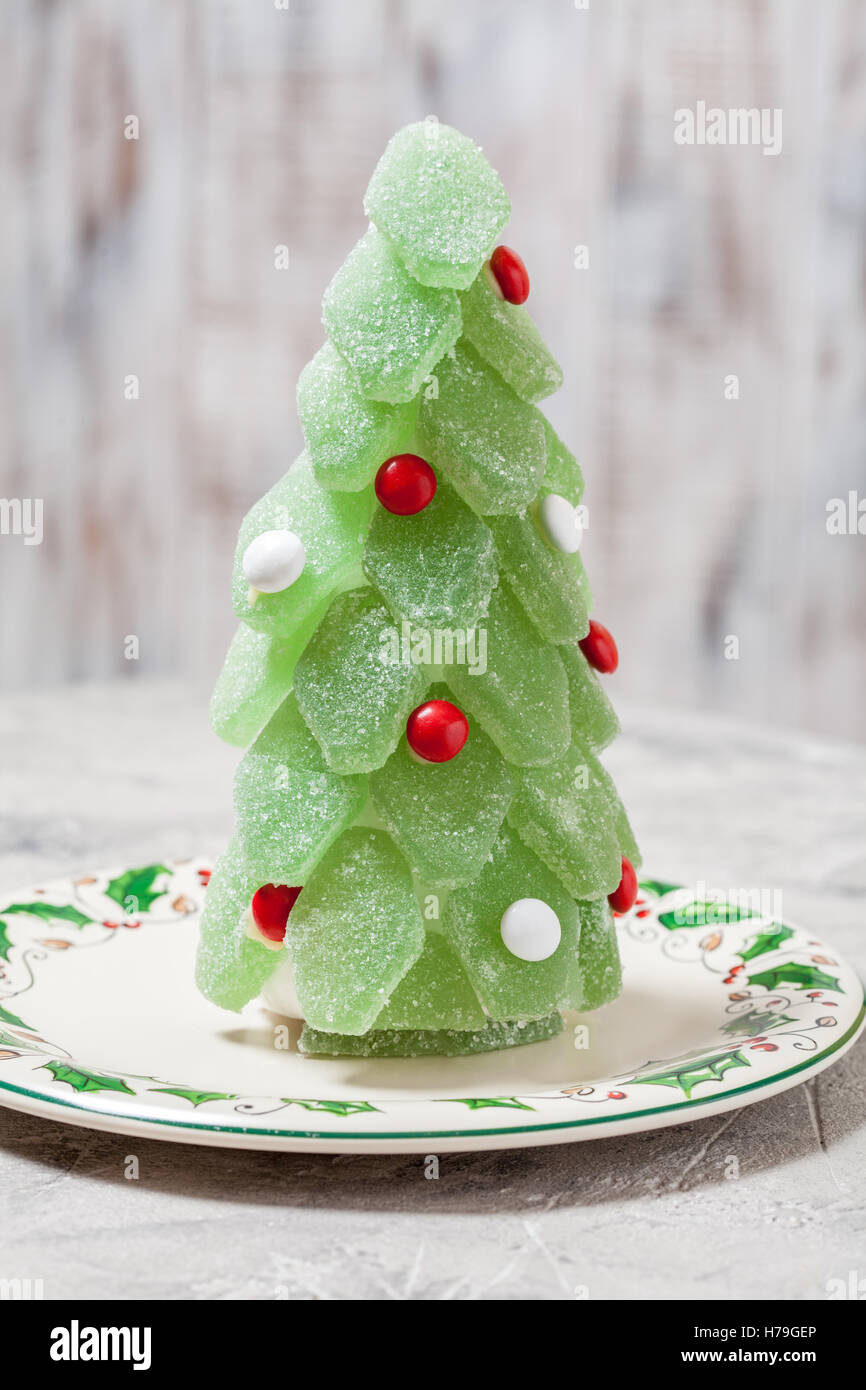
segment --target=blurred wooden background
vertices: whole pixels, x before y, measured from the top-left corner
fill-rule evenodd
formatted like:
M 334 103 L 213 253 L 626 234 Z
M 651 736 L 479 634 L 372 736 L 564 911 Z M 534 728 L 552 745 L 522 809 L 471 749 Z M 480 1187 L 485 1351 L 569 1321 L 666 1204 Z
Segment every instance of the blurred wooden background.
M 361 193 L 392 129 L 433 112 L 475 137 L 505 179 L 515 211 L 505 239 L 521 250 L 533 274 L 532 311 L 566 371 L 566 388 L 548 410 L 585 465 L 592 522 L 585 546 L 599 616 L 617 633 L 624 660 L 613 691 L 859 737 L 866 735 L 866 536 L 827 535 L 827 499 L 866 489 L 866 258 L 866 5 L 863 0 L 608 0 L 401 0 L 235 0 L 7 0 L 0 9 L 0 245 L 0 495 L 45 499 L 45 543 L 0 536 L 4 685 L 28 687 L 120 675 L 180 673 L 199 683 L 213 678 L 232 629 L 228 575 L 240 516 L 290 462 L 300 444 L 293 397 L 297 373 L 319 344 L 322 289 L 362 229 Z M 783 151 L 774 159 L 755 147 L 679 147 L 672 140 L 674 109 L 696 104 L 783 108 Z M 289 246 L 290 269 L 274 269 L 274 246 Z M 739 376 L 739 400 L 725 400 L 725 376 Z M 589 247 L 589 268 L 574 268 L 575 246 Z M 726 636 L 739 638 L 739 661 L 725 659 Z M 139 378 L 140 399 L 125 399 L 125 378 Z M 138 117 L 140 139 L 123 137 L 127 116 Z M 123 652 L 130 633 L 141 643 L 137 662 Z

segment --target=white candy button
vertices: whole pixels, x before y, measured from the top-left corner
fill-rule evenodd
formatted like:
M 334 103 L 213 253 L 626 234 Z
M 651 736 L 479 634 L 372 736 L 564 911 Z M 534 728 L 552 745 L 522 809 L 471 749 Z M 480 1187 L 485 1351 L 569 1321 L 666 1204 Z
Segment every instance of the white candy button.
M 262 593 L 276 593 L 284 590 L 297 580 L 303 569 L 306 557 L 303 542 L 295 533 L 287 530 L 270 530 L 258 535 L 247 547 L 243 557 L 243 569 L 245 577 L 252 588 Z
M 583 534 L 582 520 L 577 509 L 562 495 L 551 493 L 544 496 L 540 501 L 538 507 L 539 520 L 546 539 L 552 547 L 567 554 L 573 554 L 579 550 Z
M 506 910 L 501 919 L 500 929 L 503 943 L 508 951 L 517 958 L 527 961 L 539 961 L 549 958 L 558 948 L 561 938 L 561 927 L 557 915 L 547 903 L 537 898 L 525 898 L 513 902 Z

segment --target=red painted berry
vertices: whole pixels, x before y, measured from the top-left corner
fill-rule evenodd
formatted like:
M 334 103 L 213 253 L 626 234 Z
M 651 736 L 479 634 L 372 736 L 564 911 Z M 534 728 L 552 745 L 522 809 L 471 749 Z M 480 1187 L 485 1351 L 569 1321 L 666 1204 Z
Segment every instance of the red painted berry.
M 610 674 L 616 671 L 618 664 L 618 649 L 612 634 L 600 623 L 591 619 L 587 636 L 578 643 L 589 664 L 603 674 Z
M 524 303 L 528 297 L 530 288 L 528 272 L 522 259 L 515 251 L 504 245 L 499 245 L 493 252 L 490 259 L 490 268 L 504 299 L 510 303 L 519 305 Z
M 407 740 L 412 751 L 424 760 L 437 763 L 445 762 L 455 757 L 462 749 L 468 736 L 468 722 L 465 715 L 457 706 L 446 700 L 430 700 L 419 706 L 410 714 L 406 728 Z
M 388 459 L 380 466 L 375 479 L 375 492 L 380 504 L 393 514 L 404 516 L 416 514 L 428 506 L 436 493 L 437 483 L 436 474 L 428 462 L 419 456 L 408 453 L 394 456 Z
M 615 912 L 622 914 L 628 912 L 633 905 L 637 896 L 637 877 L 634 868 L 629 860 L 622 856 L 622 874 L 619 885 L 615 891 L 608 895 L 608 901 Z
M 292 887 L 285 885 L 266 884 L 259 888 L 253 896 L 251 907 L 253 919 L 260 933 L 270 941 L 280 942 L 284 939 L 288 916 L 301 891 L 301 887 Z

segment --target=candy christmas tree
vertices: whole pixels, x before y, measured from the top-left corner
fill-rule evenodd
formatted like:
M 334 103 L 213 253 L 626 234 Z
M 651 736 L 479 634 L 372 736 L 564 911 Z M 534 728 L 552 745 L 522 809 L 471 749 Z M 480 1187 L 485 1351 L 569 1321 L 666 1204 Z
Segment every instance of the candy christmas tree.
M 638 850 L 614 785 L 597 757 L 619 728 L 597 673 L 615 670 L 618 653 L 609 632 L 589 617 L 590 591 L 580 556 L 582 472 L 536 404 L 562 384 L 560 371 L 524 307 L 530 286 L 521 258 L 496 242 L 510 211 L 504 188 L 478 148 L 458 132 L 429 118 L 394 135 L 371 179 L 364 204 L 371 223 L 323 296 L 327 341 L 298 379 L 298 407 L 307 450 L 243 520 L 236 554 L 233 595 L 239 625 L 213 696 L 212 719 L 220 736 L 247 749 L 235 781 L 236 834 L 211 877 L 204 912 L 196 980 L 207 998 L 235 1011 L 260 994 L 274 1009 L 305 1020 L 299 1047 L 308 1052 L 374 1056 L 469 1053 L 534 1041 L 562 1030 L 562 1009 L 593 1009 L 615 998 L 621 983 L 613 915 L 632 906 Z

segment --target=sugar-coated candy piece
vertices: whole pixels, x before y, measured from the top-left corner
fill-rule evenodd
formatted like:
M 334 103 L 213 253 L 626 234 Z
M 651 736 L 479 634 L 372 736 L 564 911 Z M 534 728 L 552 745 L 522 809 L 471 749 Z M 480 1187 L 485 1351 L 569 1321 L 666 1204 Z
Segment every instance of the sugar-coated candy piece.
M 488 1019 L 485 1026 L 475 1030 L 373 1030 L 361 1036 L 346 1036 L 318 1031 L 307 1026 L 302 1029 L 298 1045 L 300 1052 L 307 1055 L 350 1056 L 369 1058 L 437 1056 L 454 1057 L 479 1054 L 542 1041 L 558 1036 L 563 1030 L 563 1016 L 558 1012 L 541 1019 L 516 1022 L 498 1022 Z
M 573 1007 L 583 994 L 578 952 L 580 928 L 578 909 L 557 878 L 521 840 L 515 832 L 504 826 L 480 874 L 471 882 L 451 894 L 444 910 L 443 923 L 446 935 L 464 965 L 483 1006 L 492 1018 L 502 1020 L 541 1018 L 562 1007 Z M 560 945 L 546 960 L 521 961 L 506 948 L 501 935 L 502 916 L 512 903 L 525 898 L 537 898 L 548 904 L 559 920 L 561 931 Z
M 417 416 L 418 401 L 395 405 L 369 400 L 363 395 L 357 375 L 329 340 L 302 370 L 297 385 L 298 413 L 317 482 L 326 488 L 344 491 L 358 491 L 370 484 L 383 459 L 407 449 L 411 442 Z
M 404 975 L 421 954 L 425 939 L 424 927 L 407 863 L 389 836 L 380 830 L 356 828 L 347 830 L 323 857 L 288 918 L 286 943 L 293 966 L 296 990 L 306 1021 L 314 1028 L 349 1034 L 365 1034 Z
M 476 718 L 509 763 L 529 766 L 542 765 L 563 754 L 571 743 L 566 673 L 556 647 L 543 641 L 507 584 L 501 581 L 491 598 L 484 626 L 486 633 L 486 670 L 458 664 L 448 667 L 448 683 L 459 705 Z
M 253 629 L 244 623 L 240 623 L 231 643 L 211 698 L 210 713 L 215 732 L 228 743 L 241 747 L 247 747 L 280 704 L 291 687 L 296 662 L 323 615 L 320 609 L 313 612 L 289 634 L 271 634 Z
M 531 513 L 523 516 L 513 515 L 487 518 L 493 533 L 500 562 L 524 608 L 544 638 L 553 643 L 575 641 L 585 636 L 589 628 L 589 617 L 585 604 L 574 556 L 569 556 L 551 548 L 543 538 L 533 517 Z
M 599 775 L 597 762 L 589 752 L 574 744 L 561 757 L 544 767 L 514 770 L 515 794 L 508 813 L 509 823 L 526 843 L 562 881 L 573 898 L 603 898 L 617 886 L 621 871 L 621 855 L 608 792 Z
M 402 658 L 393 618 L 374 590 L 367 588 L 338 595 L 295 668 L 295 689 L 301 713 L 323 751 L 328 766 L 340 773 L 365 772 L 381 766 L 393 751 L 403 733 L 408 715 L 422 696 L 427 679 L 421 667 Z
M 584 490 L 584 481 L 581 469 L 576 458 L 565 445 L 544 415 L 539 411 L 537 416 L 542 425 L 545 437 L 546 465 L 541 489 L 542 493 L 551 492 L 562 495 L 575 506 L 579 506 Z
M 375 1029 L 423 1030 L 475 1030 L 485 1028 L 485 1016 L 463 967 L 442 934 L 428 931 L 422 953 L 394 990 L 383 1010 L 376 1018 Z
M 413 276 L 424 285 L 466 288 L 477 274 L 510 213 L 510 203 L 501 182 L 477 145 L 452 127 L 431 118 L 403 128 L 392 137 L 373 174 L 364 197 L 364 209 L 374 224 L 386 235 Z
M 523 306 L 505 301 L 491 283 L 489 272 L 485 269 L 461 296 L 464 335 L 484 358 L 524 401 L 534 403 L 552 394 L 561 387 L 563 379 L 562 369 L 547 348 L 528 311 Z
M 237 841 L 232 841 L 215 866 L 206 890 L 195 972 L 196 984 L 205 997 L 224 1008 L 237 1011 L 258 995 L 268 977 L 277 967 L 281 954 L 247 936 L 246 917 L 252 897 L 260 882 L 247 866 Z
M 357 493 L 324 491 L 315 481 L 309 456 L 303 453 L 295 464 L 247 514 L 240 529 L 233 578 L 233 606 L 238 617 L 260 631 L 290 633 L 359 571 L 364 543 L 375 503 L 372 487 Z M 299 537 L 306 553 L 303 571 L 291 586 L 275 593 L 252 593 L 242 565 L 247 546 L 262 532 L 289 529 Z
M 398 405 L 412 400 L 440 358 L 452 347 L 461 331 L 461 314 L 454 290 L 431 288 L 418 283 L 407 272 L 384 237 L 372 227 L 356 245 L 327 288 L 323 301 L 323 322 L 331 340 L 356 373 L 364 396 Z
M 622 973 L 615 924 L 608 901 L 602 900 L 582 901 L 578 904 L 581 924 L 580 953 L 583 978 L 583 997 L 577 1006 L 583 1011 L 594 1010 L 618 997 L 622 987 Z
M 454 886 L 474 878 L 482 867 L 504 819 L 513 793 L 512 777 L 505 762 L 474 719 L 469 719 L 469 735 L 457 758 L 441 763 L 419 763 L 412 757 L 405 739 L 385 766 L 371 776 L 370 787 L 373 806 L 402 849 L 414 872 L 423 880 L 439 886 Z M 448 698 L 448 687 L 435 686 L 430 695 Z
M 397 617 L 430 628 L 475 628 L 486 610 L 497 576 L 496 548 L 489 528 L 446 485 L 440 485 L 429 505 L 413 516 L 397 516 L 379 507 L 374 515 L 364 554 L 364 570 Z
M 567 674 L 569 686 L 569 706 L 573 738 L 577 742 L 597 753 L 609 745 L 620 732 L 619 720 L 602 684 L 577 644 L 562 644 L 558 650 Z
M 626 811 L 611 775 L 599 760 L 587 751 L 587 761 L 591 767 L 593 776 L 603 791 L 607 799 L 608 808 L 618 840 L 621 854 L 629 859 L 635 870 L 641 869 L 642 857 Z
M 545 470 L 545 446 L 542 414 L 520 399 L 508 385 L 479 355 L 464 338 L 438 365 L 435 372 L 435 389 L 425 391 L 419 418 L 419 429 L 427 444 L 429 461 L 446 477 L 474 510 L 485 516 L 524 510 L 536 493 Z
M 293 885 L 303 884 L 325 850 L 362 810 L 367 797 L 367 778 L 361 775 L 342 776 L 328 767 L 320 747 L 301 716 L 294 693 L 288 696 L 240 762 L 235 775 L 234 796 L 238 838 L 248 866 L 260 880 Z

